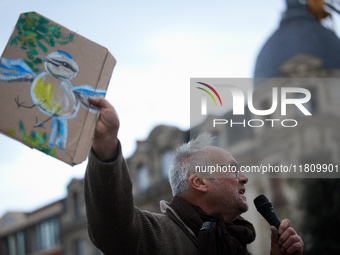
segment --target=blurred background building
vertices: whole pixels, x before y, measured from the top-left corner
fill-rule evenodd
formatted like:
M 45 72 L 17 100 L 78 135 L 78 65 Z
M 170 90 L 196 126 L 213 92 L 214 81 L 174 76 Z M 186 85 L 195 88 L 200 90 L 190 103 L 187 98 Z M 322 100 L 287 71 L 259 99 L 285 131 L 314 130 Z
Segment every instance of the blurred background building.
M 159 200 L 171 201 L 172 196 L 167 171 L 175 148 L 184 142 L 189 141 L 190 136 L 206 130 L 218 137 L 216 145 L 226 149 L 242 164 L 249 165 L 271 164 L 278 165 L 287 162 L 295 164 L 316 163 L 339 164 L 340 146 L 340 84 L 340 41 L 333 32 L 321 23 L 330 18 L 327 7 L 323 1 L 309 0 L 305 3 L 297 0 L 287 0 L 287 9 L 283 16 L 278 28 L 265 44 L 257 57 L 254 75 L 254 92 L 258 106 L 268 110 L 271 104 L 272 96 L 270 79 L 277 79 L 274 86 L 279 87 L 287 86 L 288 82 L 294 80 L 294 86 L 307 88 L 313 96 L 307 108 L 313 113 L 313 118 L 308 118 L 295 110 L 289 111 L 287 117 L 296 119 L 300 124 L 293 129 L 286 129 L 281 127 L 256 129 L 248 127 L 242 128 L 229 128 L 221 125 L 215 128 L 206 125 L 213 116 L 208 116 L 206 121 L 188 131 L 182 131 L 175 127 L 165 126 L 157 126 L 145 141 L 138 141 L 136 151 L 127 161 L 134 186 L 133 191 L 136 207 L 151 211 L 159 211 Z M 51 255 L 68 254 L 83 255 L 102 254 L 91 243 L 87 234 L 82 180 L 73 179 L 68 186 L 67 197 L 30 213 L 18 212 L 9 212 L 0 219 L 0 255 Z M 327 204 L 334 207 L 327 211 L 329 217 L 338 219 L 339 205 L 339 184 L 321 180 L 313 180 L 273 178 L 256 178 L 247 185 L 247 196 L 249 205 L 258 194 L 265 193 L 275 206 L 278 216 L 290 218 L 295 229 L 303 234 L 308 254 L 332 254 L 337 247 L 328 234 L 322 232 L 325 239 L 331 240 L 329 246 L 320 251 L 316 244 L 317 220 L 321 224 L 322 216 L 318 216 L 317 212 L 309 202 L 311 197 L 316 200 L 316 195 L 307 195 L 310 188 L 318 194 L 325 195 L 325 189 L 329 189 L 326 197 L 320 198 Z M 256 241 L 249 249 L 255 254 L 269 254 L 269 230 L 267 224 L 252 207 L 244 216 L 254 224 L 258 234 Z M 232 117 L 231 111 L 222 116 L 227 119 Z M 314 223 L 305 221 L 312 219 L 308 214 L 315 215 Z M 315 226 L 315 230 L 308 230 L 307 224 Z M 251 119 L 252 115 L 248 112 L 247 118 Z M 275 114 L 270 118 L 276 118 Z

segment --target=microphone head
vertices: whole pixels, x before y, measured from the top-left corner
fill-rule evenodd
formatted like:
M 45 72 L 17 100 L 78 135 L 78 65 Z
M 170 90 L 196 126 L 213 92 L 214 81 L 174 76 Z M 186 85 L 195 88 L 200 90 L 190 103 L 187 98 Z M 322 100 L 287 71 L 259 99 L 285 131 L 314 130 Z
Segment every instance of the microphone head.
M 254 202 L 255 206 L 260 214 L 265 218 L 270 225 L 275 226 L 278 230 L 280 225 L 280 221 L 277 217 L 275 213 L 272 205 L 268 198 L 262 194 L 254 199 Z
M 260 208 L 269 203 L 271 207 L 271 202 L 269 200 L 266 196 L 262 194 L 262 195 L 257 196 L 254 200 L 255 207 L 256 207 L 259 212 L 259 210 Z
M 276 229 L 279 229 L 280 223 L 280 221 L 276 215 L 270 201 L 266 196 L 262 194 L 255 198 L 254 201 L 255 206 L 262 216 L 266 219 L 269 224 L 276 227 Z M 298 252 L 296 251 L 292 254 L 294 255 L 298 255 Z

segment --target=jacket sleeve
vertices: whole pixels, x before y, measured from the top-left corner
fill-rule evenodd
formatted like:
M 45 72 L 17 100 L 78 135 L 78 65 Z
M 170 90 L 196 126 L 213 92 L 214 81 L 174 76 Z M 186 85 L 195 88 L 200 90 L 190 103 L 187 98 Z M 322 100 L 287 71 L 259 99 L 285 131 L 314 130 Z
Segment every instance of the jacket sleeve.
M 132 183 L 128 171 L 126 163 L 122 155 L 120 143 L 119 146 L 119 153 L 117 158 L 112 162 L 105 163 L 98 160 L 91 151 L 84 179 L 84 188 L 87 219 L 87 226 L 90 237 L 95 246 L 100 249 L 103 253 L 108 255 L 115 254 L 154 254 L 161 250 L 162 242 L 162 233 L 159 221 L 153 214 L 146 212 L 140 210 L 134 206 L 132 191 Z

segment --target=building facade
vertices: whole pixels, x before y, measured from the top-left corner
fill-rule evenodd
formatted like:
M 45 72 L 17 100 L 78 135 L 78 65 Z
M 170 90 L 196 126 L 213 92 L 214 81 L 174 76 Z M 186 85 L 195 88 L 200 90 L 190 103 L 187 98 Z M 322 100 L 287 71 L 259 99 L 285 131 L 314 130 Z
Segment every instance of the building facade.
M 5 255 L 98 255 L 102 254 L 92 243 L 89 238 L 86 227 L 86 219 L 83 190 L 83 183 L 82 179 L 73 179 L 69 184 L 67 188 L 67 197 L 63 199 L 50 204 L 30 213 L 16 212 L 10 212 L 4 215 L 0 220 L 0 254 Z
M 0 220 L 0 255 L 24 255 L 29 254 L 36 255 L 40 254 L 49 255 L 59 255 L 63 254 L 60 236 L 60 218 L 63 212 L 64 200 L 60 200 L 39 209 L 31 213 L 14 212 L 10 212 L 4 215 Z

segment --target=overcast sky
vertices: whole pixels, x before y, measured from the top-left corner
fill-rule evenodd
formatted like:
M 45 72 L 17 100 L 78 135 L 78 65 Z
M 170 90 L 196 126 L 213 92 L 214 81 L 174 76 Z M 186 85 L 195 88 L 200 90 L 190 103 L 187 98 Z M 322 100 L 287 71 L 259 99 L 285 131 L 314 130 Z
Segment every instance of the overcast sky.
M 109 49 L 117 60 L 108 91 L 107 98 L 115 107 L 120 117 L 121 125 L 119 137 L 123 145 L 123 152 L 126 157 L 131 156 L 135 149 L 136 140 L 145 140 L 154 127 L 161 124 L 172 125 L 187 131 L 190 125 L 189 92 L 190 77 L 244 77 L 248 78 L 252 77 L 256 57 L 262 45 L 278 26 L 281 15 L 285 8 L 284 0 L 261 0 L 257 1 L 241 0 L 235 1 L 219 0 L 205 1 L 197 0 L 149 1 L 81 0 L 67 1 L 63 0 L 55 1 L 0 0 L 0 51 L 2 52 L 12 32 L 20 13 L 31 11 L 37 12 L 89 39 Z M 7 211 L 22 211 L 29 212 L 56 200 L 63 198 L 66 194 L 66 188 L 72 178 L 83 178 L 86 162 L 74 167 L 70 166 L 0 134 L 0 217 Z

